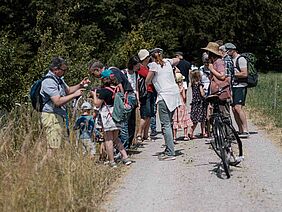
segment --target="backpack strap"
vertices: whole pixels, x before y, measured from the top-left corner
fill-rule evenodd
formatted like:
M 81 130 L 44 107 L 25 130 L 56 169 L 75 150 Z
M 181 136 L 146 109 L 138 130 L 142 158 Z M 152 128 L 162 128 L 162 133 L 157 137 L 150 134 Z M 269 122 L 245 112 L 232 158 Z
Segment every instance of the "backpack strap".
M 239 64 L 239 60 L 241 57 L 245 57 L 241 55 L 238 55 L 240 56 L 236 59 L 235 66 L 237 69 L 237 70 L 241 72 L 241 70 Z

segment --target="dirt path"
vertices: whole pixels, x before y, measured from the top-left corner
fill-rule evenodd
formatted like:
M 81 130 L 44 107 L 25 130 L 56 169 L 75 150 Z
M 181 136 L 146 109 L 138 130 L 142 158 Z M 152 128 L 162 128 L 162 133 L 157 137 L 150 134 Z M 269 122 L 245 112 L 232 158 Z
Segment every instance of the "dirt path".
M 103 207 L 106 211 L 136 212 L 165 211 L 225 211 L 282 211 L 282 153 L 267 137 L 263 131 L 258 131 L 249 121 L 249 127 L 251 134 L 250 138 L 243 140 L 243 147 L 245 160 L 237 167 L 231 167 L 231 179 L 223 179 L 218 176 L 216 170 L 219 159 L 209 145 L 205 144 L 205 139 L 197 139 L 190 141 L 183 141 L 175 147 L 178 155 L 175 161 L 158 161 L 157 153 L 163 151 L 161 147 L 163 141 L 161 134 L 155 141 L 147 142 L 140 154 L 133 155 L 132 158 L 135 162 L 129 169 L 128 174 L 122 179 L 120 184 L 110 195 Z
M 248 139 L 243 140 L 245 160 L 239 167 L 232 167 L 232 175 L 230 179 L 220 179 L 215 172 L 216 164 L 219 160 L 215 154 L 204 141 L 204 139 L 198 139 L 190 141 L 186 141 L 176 145 L 176 149 L 179 155 L 175 161 L 158 161 L 156 154 L 162 150 L 161 146 L 162 142 L 161 137 L 154 142 L 148 142 L 142 152 L 131 157 L 137 162 L 133 164 L 128 173 L 122 180 L 122 185 L 110 194 L 110 200 L 103 207 L 108 211 L 282 211 L 282 157 L 281 153 L 271 142 L 262 131 L 258 131 Z M 256 132 L 255 126 L 251 126 L 251 131 Z

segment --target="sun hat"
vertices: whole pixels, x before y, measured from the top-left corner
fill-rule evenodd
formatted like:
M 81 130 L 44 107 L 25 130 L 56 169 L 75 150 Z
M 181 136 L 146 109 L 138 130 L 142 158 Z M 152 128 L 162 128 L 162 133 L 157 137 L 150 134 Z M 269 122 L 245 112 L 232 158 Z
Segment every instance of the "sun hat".
M 138 56 L 141 61 L 142 61 L 147 58 L 150 54 L 148 50 L 146 49 L 142 49 L 138 52 Z
M 180 73 L 176 73 L 175 76 L 176 82 L 180 82 L 186 78 Z
M 227 51 L 228 50 L 236 50 L 236 46 L 234 44 L 230 43 L 228 43 L 224 44 L 224 45 Z
M 207 46 L 205 48 L 201 48 L 201 49 L 206 50 L 215 54 L 219 56 L 221 56 L 221 53 L 219 51 L 219 45 L 217 43 L 213 42 L 209 42 Z
M 81 105 L 81 109 L 90 110 L 92 109 L 92 107 L 90 103 L 89 102 L 85 102 Z
M 113 74 L 112 70 L 108 69 L 106 69 L 101 72 L 101 77 L 102 79 L 107 78 L 108 78 L 112 75 L 110 74 Z

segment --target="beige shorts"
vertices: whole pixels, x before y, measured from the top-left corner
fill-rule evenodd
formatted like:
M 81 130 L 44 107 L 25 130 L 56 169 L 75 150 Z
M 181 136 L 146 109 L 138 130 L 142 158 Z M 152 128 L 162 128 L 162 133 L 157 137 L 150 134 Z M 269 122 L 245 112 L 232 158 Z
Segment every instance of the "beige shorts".
M 64 118 L 59 115 L 52 113 L 47 113 L 43 112 L 42 114 L 41 112 L 41 120 L 44 128 L 46 132 L 47 142 L 47 148 L 51 148 L 53 149 L 60 148 L 62 141 L 65 137 L 65 131 Z

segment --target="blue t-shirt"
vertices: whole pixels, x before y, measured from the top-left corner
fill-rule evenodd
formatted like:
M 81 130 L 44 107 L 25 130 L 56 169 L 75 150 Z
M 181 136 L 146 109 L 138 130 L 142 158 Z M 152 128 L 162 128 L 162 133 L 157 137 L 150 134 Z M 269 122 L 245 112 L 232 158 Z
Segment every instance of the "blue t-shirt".
M 79 138 L 82 139 L 91 139 L 94 131 L 94 126 L 95 122 L 93 118 L 93 116 L 89 115 L 81 115 L 77 120 L 75 124 L 74 129 L 79 129 Z
M 42 110 L 42 112 L 53 113 L 57 114 L 63 117 L 66 117 L 66 105 L 60 106 L 61 107 L 56 107 L 51 100 L 51 97 L 56 96 L 66 96 L 66 90 L 68 87 L 67 85 L 62 78 L 57 77 L 55 74 L 50 71 L 49 71 L 47 75 L 45 76 L 50 76 L 50 75 L 54 77 L 54 79 L 52 78 L 48 78 L 44 80 L 43 80 L 40 93 L 41 94 L 43 98 L 44 106 Z

